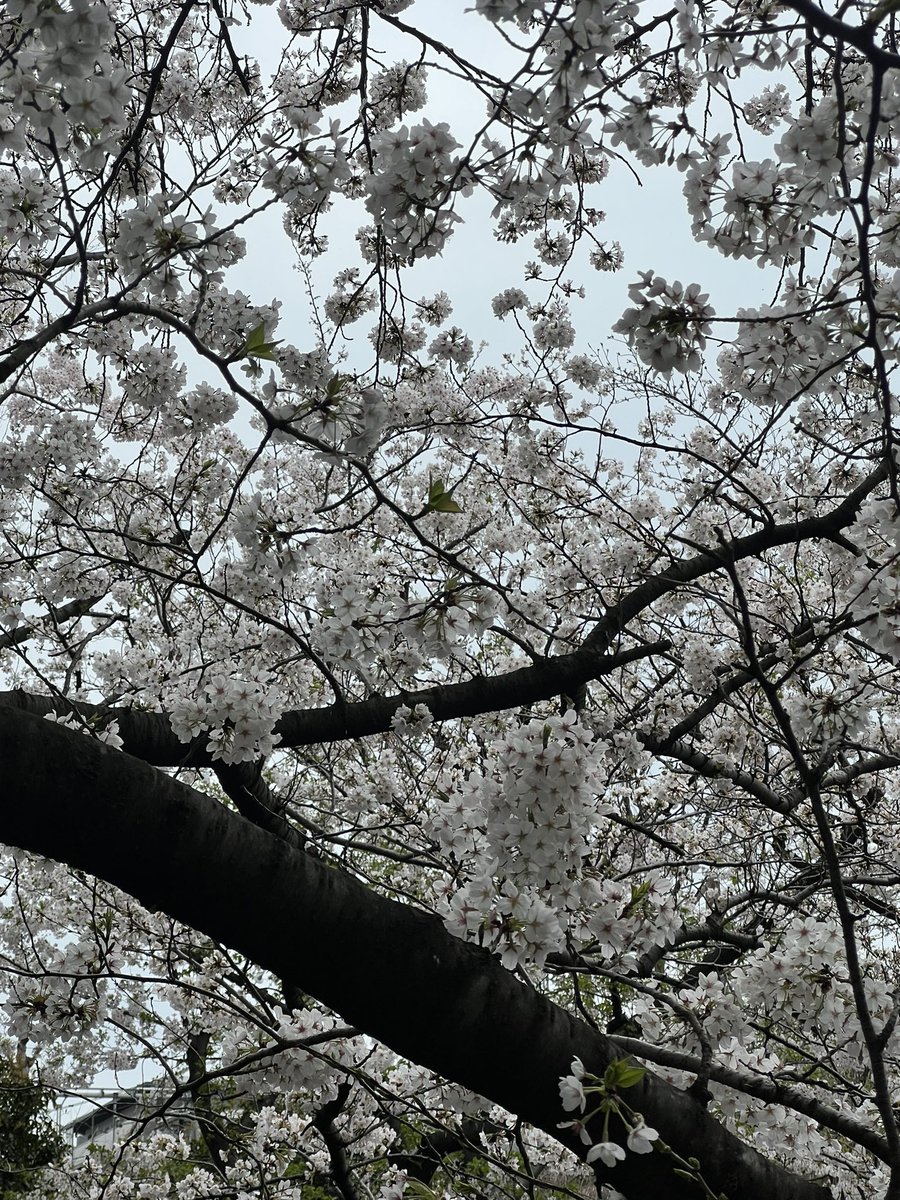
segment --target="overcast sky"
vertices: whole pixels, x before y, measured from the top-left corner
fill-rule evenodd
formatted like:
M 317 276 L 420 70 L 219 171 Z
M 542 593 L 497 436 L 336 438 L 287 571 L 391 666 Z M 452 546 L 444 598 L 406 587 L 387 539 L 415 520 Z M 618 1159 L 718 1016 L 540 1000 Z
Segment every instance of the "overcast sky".
M 625 267 L 616 274 L 600 274 L 588 265 L 585 246 L 566 275 L 587 289 L 585 301 L 573 300 L 573 316 L 579 337 L 576 351 L 600 346 L 628 303 L 627 289 L 641 271 L 651 270 L 671 281 L 697 282 L 707 291 L 718 314 L 729 315 L 739 307 L 770 301 L 777 277 L 750 264 L 731 260 L 693 241 L 679 173 L 671 167 L 638 168 L 640 180 L 623 164 L 613 160 L 608 178 L 596 188 L 590 202 L 608 215 L 597 232 L 600 239 L 620 242 L 625 254 Z M 476 343 L 489 343 L 482 361 L 496 363 L 504 351 L 517 351 L 521 340 L 511 320 L 499 324 L 491 312 L 491 298 L 504 288 L 523 285 L 522 265 L 535 256 L 532 236 L 515 247 L 496 242 L 489 221 L 492 202 L 479 194 L 459 200 L 457 210 L 463 218 L 441 257 L 418 262 L 404 274 L 407 293 L 417 298 L 444 289 L 455 305 L 451 322 L 460 325 Z M 272 211 L 256 226 L 258 232 L 247 239 L 252 251 L 231 278 L 256 301 L 267 301 L 276 296 L 284 302 L 280 336 L 306 349 L 313 341 L 303 279 L 296 269 L 296 257 L 281 229 L 280 217 Z M 419 0 L 402 14 L 403 21 L 420 27 L 467 58 L 499 74 L 513 58 L 489 22 L 458 0 Z M 406 117 L 409 125 L 426 118 L 448 122 L 457 140 L 463 144 L 484 121 L 484 101 L 474 90 L 440 72 L 430 72 L 427 108 Z M 361 204 L 339 203 L 320 226 L 329 237 L 329 251 L 313 264 L 313 280 L 320 300 L 330 292 L 333 277 L 344 267 L 361 264 L 353 235 L 368 219 Z M 270 76 L 286 36 L 275 7 L 253 7 L 251 27 L 235 31 L 235 43 L 259 60 L 264 79 Z M 417 44 L 373 18 L 371 39 L 389 61 L 418 59 Z M 353 366 L 372 361 L 367 340 L 358 352 L 351 350 Z M 349 329 L 358 346 L 372 322 L 361 321 Z M 544 295 L 538 284 L 525 287 L 535 301 Z

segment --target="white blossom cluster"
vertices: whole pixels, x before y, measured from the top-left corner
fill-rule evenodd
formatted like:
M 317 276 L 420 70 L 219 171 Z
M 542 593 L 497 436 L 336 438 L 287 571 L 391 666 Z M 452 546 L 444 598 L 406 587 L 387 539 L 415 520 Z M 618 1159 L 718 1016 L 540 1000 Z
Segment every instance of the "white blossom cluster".
M 373 291 L 360 281 L 358 267 L 347 267 L 333 280 L 334 289 L 327 298 L 324 305 L 325 314 L 334 325 L 341 327 L 348 325 L 358 320 L 377 305 L 376 297 Z
M 234 395 L 205 383 L 201 383 L 179 397 L 178 402 L 166 410 L 165 417 L 167 421 L 176 423 L 182 430 L 186 427 L 196 432 L 210 430 L 229 423 L 238 411 L 238 403 Z
M 179 362 L 175 348 L 148 344 L 132 349 L 128 355 L 127 368 L 121 377 L 122 393 L 125 400 L 150 410 L 168 410 L 180 400 L 187 376 L 185 365 Z
M 882 332 L 886 343 L 884 352 L 888 358 L 896 358 L 896 335 L 900 327 L 900 270 L 894 270 L 888 279 L 876 290 L 876 304 L 883 317 L 881 322 Z M 888 265 L 893 265 L 890 261 L 893 255 L 894 245 L 893 230 L 887 230 L 880 239 L 880 247 L 886 248 Z
M 760 122 L 775 125 L 777 115 L 783 116 L 789 126 L 774 149 L 774 157 L 756 161 L 741 158 L 732 163 L 730 186 L 725 180 L 725 159 L 729 151 L 730 135 L 715 137 L 706 145 L 706 155 L 693 154 L 686 171 L 684 192 L 692 218 L 694 236 L 729 256 L 754 260 L 758 265 L 791 263 L 815 242 L 814 219 L 839 210 L 842 201 L 836 184 L 841 164 L 838 154 L 838 108 L 831 102 L 821 104 L 809 114 L 789 118 L 784 112 L 785 98 L 775 88 L 760 101 Z M 855 158 L 848 155 L 843 167 L 852 177 L 861 168 Z
M 378 224 L 390 249 L 400 258 L 431 257 L 441 252 L 455 222 L 459 220 L 452 207 L 455 195 L 471 188 L 467 169 L 451 152 L 460 146 L 450 133 L 449 123 L 425 121 L 410 128 L 402 126 L 374 137 L 371 142 L 378 170 L 368 180 L 366 206 Z
M 61 974 L 49 983 L 24 979 L 8 993 L 0 1009 L 5 1014 L 5 1032 L 10 1036 L 29 1040 L 39 1046 L 57 1040 L 65 1043 L 75 1037 L 82 1037 L 91 1030 L 101 1027 L 107 1016 L 104 987 L 93 980 L 87 979 L 75 983 Z M 59 963 L 64 971 L 67 964 Z
M 197 220 L 179 210 L 183 198 L 161 192 L 122 214 L 115 243 L 116 258 L 123 275 L 129 279 L 142 278 L 151 294 L 170 300 L 177 299 L 183 289 L 185 273 L 193 269 L 203 275 L 211 282 L 221 279 L 223 270 L 242 258 L 245 251 L 244 240 L 231 232 L 218 232 L 210 209 Z
M 619 961 L 627 966 L 633 963 L 637 947 L 666 946 L 682 926 L 682 919 L 676 903 L 672 881 L 660 872 L 648 872 L 643 881 L 630 887 L 615 879 L 588 879 L 582 893 L 585 921 L 581 937 L 600 958 Z
M 93 723 L 88 723 L 72 714 L 62 716 L 52 713 L 47 713 L 44 718 L 62 726 L 76 731 L 89 734 L 97 740 L 118 750 L 124 743 L 119 735 L 118 721 L 113 720 L 103 726 Z
M 589 261 L 596 270 L 603 272 L 616 272 L 624 266 L 624 252 L 619 241 L 600 242 L 590 253 Z
M 77 1045 L 79 1041 L 94 1042 L 110 1012 L 111 990 L 109 974 L 122 968 L 122 960 L 118 952 L 107 946 L 102 951 L 94 937 L 86 935 L 61 945 L 54 939 L 41 937 L 35 947 L 50 975 L 39 982 L 24 974 L 18 979 L 11 979 L 0 1010 L 5 1015 L 5 1035 L 27 1040 L 39 1046 L 57 1041 Z
M 12 247 L 17 247 L 24 252 L 34 252 L 46 241 L 55 237 L 57 230 L 57 197 L 49 180 L 35 170 L 26 167 L 17 171 L 5 170 L 0 171 L 0 238 Z
M 424 658 L 445 659 L 464 649 L 467 640 L 477 636 L 490 624 L 497 605 L 496 597 L 490 592 L 456 592 L 451 600 L 397 601 L 368 587 L 361 587 L 357 580 L 350 578 L 339 585 L 321 583 L 322 616 L 316 628 L 315 639 L 317 649 L 330 661 L 343 664 L 366 679 L 373 664 L 386 660 L 400 663 L 411 654 L 413 662 Z
M 758 95 L 747 101 L 744 106 L 744 115 L 749 125 L 760 133 L 771 134 L 775 129 L 788 115 L 791 109 L 791 100 L 786 86 L 780 83 L 771 87 L 767 87 Z
M 785 280 L 785 303 L 751 309 L 738 308 L 739 324 L 736 337 L 720 351 L 717 361 L 722 388 L 735 397 L 767 408 L 790 402 L 803 393 L 807 398 L 835 389 L 833 367 L 838 367 L 843 352 L 846 317 L 840 305 L 846 296 L 835 288 L 836 307 L 822 312 L 811 311 L 811 297 L 806 289 L 798 285 L 793 275 L 788 273 Z
M 409 112 L 419 111 L 427 102 L 427 71 L 420 65 L 401 60 L 375 74 L 369 81 L 367 101 L 372 110 L 376 128 L 387 128 L 399 121 Z
M 439 334 L 432 342 L 429 347 L 429 355 L 439 361 L 463 367 L 470 362 L 474 354 L 474 348 L 472 342 L 459 327 L 454 326 Z
M 232 290 L 206 277 L 204 281 L 202 301 L 191 316 L 198 334 L 207 345 L 226 356 L 231 356 L 242 349 L 250 333 L 262 326 L 268 339 L 273 337 L 280 321 L 281 301 L 274 299 L 268 303 L 253 302 L 248 295 L 238 289 Z M 244 361 L 243 368 L 258 366 Z M 292 358 L 290 365 L 295 367 L 297 360 Z M 190 303 L 186 298 L 180 303 Z
M 381 361 L 385 362 L 400 363 L 413 358 L 424 346 L 428 338 L 428 334 L 423 324 L 418 321 L 409 322 L 401 326 L 391 321 L 380 327 L 373 328 L 368 336 Z
M 820 748 L 838 744 L 842 738 L 865 744 L 873 715 L 872 708 L 874 693 L 862 677 L 862 672 L 850 670 L 834 683 L 811 688 L 809 694 L 786 698 L 785 704 L 798 740 L 803 744 Z
M 507 314 L 529 306 L 528 296 L 521 288 L 509 288 L 495 296 L 492 301 L 492 309 L 496 317 L 502 320 Z
M 447 897 L 445 911 L 448 928 L 462 937 L 476 936 L 497 947 L 506 966 L 530 962 L 541 965 L 549 952 L 562 947 L 568 922 L 567 909 L 579 908 L 585 895 L 593 895 L 593 884 L 583 878 L 588 836 L 603 814 L 596 800 L 597 760 L 589 731 L 581 725 L 572 709 L 563 716 L 532 722 L 498 742 L 500 777 L 473 775 L 447 798 L 435 819 L 434 830 L 445 853 L 466 866 L 468 881 Z
M 605 1089 L 589 1086 L 586 1082 L 589 1078 L 581 1060 L 576 1056 L 571 1062 L 569 1075 L 561 1077 L 559 1083 L 560 1098 L 564 1111 L 584 1113 L 584 1118 L 560 1123 L 561 1128 L 572 1127 L 576 1129 L 583 1144 L 589 1148 L 585 1157 L 587 1164 L 598 1160 L 609 1169 L 626 1158 L 626 1151 L 640 1155 L 652 1153 L 659 1135 L 657 1130 L 647 1125 L 642 1115 L 629 1113 L 626 1117 L 619 1106 L 616 1115 L 624 1123 L 626 1136 L 624 1148 L 620 1143 L 609 1140 L 610 1125 L 608 1111 L 603 1124 L 603 1140 L 595 1142 L 587 1127 L 590 1119 L 596 1112 L 586 1113 L 591 1096 Z
M 278 387 L 273 376 L 261 389 L 271 415 L 288 426 L 302 430 L 303 434 L 329 447 L 322 454 L 330 455 L 332 450 L 359 458 L 367 458 L 376 449 L 389 422 L 390 412 L 383 392 L 375 387 L 355 387 L 350 379 L 333 375 L 320 379 L 319 384 L 296 392 Z M 286 430 L 275 435 L 278 441 L 289 440 L 290 434 Z M 329 393 L 329 382 L 339 383 L 338 391 Z
M 761 1009 L 770 1020 L 789 1020 L 805 1030 L 820 1027 L 841 1030 L 843 1045 L 841 1053 L 848 1062 L 863 1048 L 862 1036 L 842 957 L 841 934 L 834 921 L 821 921 L 810 918 L 799 918 L 790 923 L 777 947 L 765 946 L 747 957 L 735 973 L 731 984 L 732 994 L 743 1012 Z M 891 1004 L 888 988 L 874 979 L 866 983 L 872 1016 L 881 1023 L 890 1010 Z
M 341 1023 L 331 1014 L 316 1008 L 303 1008 L 289 1013 L 275 1007 L 276 1037 L 289 1044 L 282 1053 L 269 1059 L 260 1071 L 254 1075 L 252 1087 L 257 1094 L 264 1095 L 271 1090 L 312 1093 L 327 1099 L 333 1095 L 342 1076 L 340 1065 L 353 1065 L 355 1058 L 363 1056 L 354 1054 L 352 1044 L 344 1040 L 336 1040 L 327 1045 L 327 1056 L 297 1044 L 335 1029 Z M 243 1048 L 240 1044 L 240 1030 L 235 1030 L 234 1045 L 225 1044 L 222 1050 L 237 1057 Z
M 627 309 L 613 327 L 614 331 L 624 334 L 642 360 L 659 372 L 668 375 L 673 370 L 683 373 L 699 370 L 713 311 L 697 283 L 684 288 L 678 280 L 671 284 L 652 272 L 641 272 L 640 281 L 629 286 L 629 296 L 636 306 Z
M 336 122 L 329 126 L 327 133 L 323 133 L 320 126 L 320 113 L 306 106 L 290 106 L 284 114 L 295 138 L 300 140 L 300 146 L 293 145 L 288 155 L 266 154 L 263 159 L 262 185 L 280 198 L 289 207 L 286 226 L 303 221 L 329 200 L 330 196 L 349 178 L 350 170 L 345 151 L 346 139 L 341 136 Z
M 532 333 L 535 345 L 542 351 L 564 350 L 572 346 L 575 340 L 576 332 L 571 320 L 568 308 L 565 304 L 557 303 L 535 316 Z
M 597 388 L 604 376 L 603 368 L 586 355 L 575 355 L 565 361 L 565 367 L 571 381 L 580 387 L 590 391 Z
M 321 588 L 324 602 L 321 609 L 322 615 L 316 630 L 316 649 L 330 661 L 343 664 L 367 678 L 369 664 L 375 661 L 381 651 L 388 649 L 394 638 L 388 624 L 397 607 L 386 597 L 373 595 L 354 580 L 349 580 L 339 587 L 323 582 Z
M 861 622 L 860 631 L 873 647 L 895 661 L 900 662 L 900 517 L 893 499 L 869 500 L 862 509 L 850 534 L 863 551 L 847 587 L 846 598 L 849 611 Z
M 264 676 L 244 681 L 217 674 L 210 677 L 196 696 L 176 694 L 168 708 L 172 729 L 181 742 L 188 743 L 203 735 L 207 737 L 205 747 L 213 759 L 231 763 L 250 761 L 269 755 L 281 738 L 273 730 L 279 715 L 277 696 L 272 694 L 268 681 Z
M 433 721 L 432 715 L 426 704 L 418 703 L 414 706 L 400 706 L 395 713 L 391 722 L 391 728 L 396 734 L 416 736 L 421 734 L 429 728 Z
M 5 6 L 6 19 L 13 27 L 12 38 L 24 40 L 16 55 L 4 54 L 0 68 L 0 148 L 21 153 L 26 151 L 25 134 L 30 130 L 47 145 L 50 138 L 59 149 L 77 155 L 84 166 L 94 170 L 101 165 L 106 153 L 114 149 L 116 134 L 126 122 L 126 109 L 132 98 L 130 72 L 112 57 L 110 49 L 115 43 L 115 26 L 107 5 L 86 0 L 71 0 L 67 6 L 46 3 L 42 0 L 10 0 Z

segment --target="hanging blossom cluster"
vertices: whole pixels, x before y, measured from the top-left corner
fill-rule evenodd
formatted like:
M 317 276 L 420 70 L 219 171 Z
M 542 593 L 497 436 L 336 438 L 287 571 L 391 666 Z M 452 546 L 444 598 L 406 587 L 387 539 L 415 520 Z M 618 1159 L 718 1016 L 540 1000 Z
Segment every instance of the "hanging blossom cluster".
M 726 164 L 729 153 L 730 134 L 709 139 L 703 152 L 693 152 L 684 158 L 686 170 L 684 189 L 695 237 L 730 257 L 751 259 L 761 266 L 791 263 L 816 242 L 815 223 L 825 216 L 843 211 L 845 203 L 840 180 L 855 180 L 865 168 L 865 133 L 856 125 L 842 120 L 850 98 L 827 97 L 808 113 L 790 117 L 784 85 L 778 85 L 747 105 L 760 131 L 768 134 L 783 120 L 788 127 L 774 148 L 774 156 L 757 161 L 740 159 L 731 163 L 729 183 Z M 864 88 L 852 88 L 853 102 L 865 112 L 870 104 Z M 890 170 L 890 156 L 879 156 L 874 163 L 874 175 Z M 885 96 L 885 106 L 890 107 L 893 96 Z
M 3 54 L 0 63 L 0 150 L 26 153 L 26 133 L 33 133 L 37 142 L 77 156 L 82 167 L 95 169 L 102 165 L 106 153 L 115 150 L 117 133 L 126 124 L 126 109 L 132 98 L 129 71 L 112 57 L 108 48 L 116 44 L 116 28 L 106 5 L 88 0 L 71 0 L 67 7 L 38 0 L 9 0 L 5 5 L 7 23 L 2 36 L 10 44 L 19 43 L 15 54 Z
M 142 279 L 150 294 L 170 301 L 178 298 L 183 290 L 186 273 L 196 271 L 209 283 L 221 280 L 225 269 L 241 259 L 246 251 L 245 241 L 233 232 L 217 230 L 212 212 L 208 209 L 198 220 L 181 209 L 185 198 L 173 193 L 159 193 L 122 214 L 114 247 L 118 266 L 127 280 Z
M 394 714 L 391 723 L 392 730 L 400 736 L 420 736 L 433 724 L 433 718 L 427 705 L 419 703 L 412 707 L 401 705 Z
M 603 814 L 596 798 L 600 785 L 590 731 L 580 724 L 573 709 L 563 716 L 533 721 L 497 742 L 500 770 L 498 776 L 473 775 L 453 791 L 436 816 L 433 828 L 445 854 L 466 867 L 470 879 L 444 899 L 447 928 L 461 937 L 474 937 L 498 949 L 506 967 L 532 962 L 540 967 L 549 953 L 564 946 L 568 909 L 580 907 L 584 888 L 583 869 L 588 836 Z
M 519 115 L 545 126 L 549 135 L 547 141 L 553 148 L 586 150 L 593 147 L 589 120 L 577 110 L 591 89 L 602 79 L 604 58 L 615 53 L 617 42 L 628 33 L 638 11 L 638 5 L 627 0 L 575 0 L 570 4 L 556 7 L 561 18 L 549 23 L 542 47 L 543 56 L 538 87 L 521 86 L 511 91 L 508 100 L 510 108 Z M 525 29 L 546 16 L 546 5 L 538 0 L 479 0 L 475 9 L 495 24 L 513 23 Z
M 858 339 L 860 335 L 851 329 L 852 309 L 836 278 L 831 289 L 831 304 L 817 308 L 811 290 L 799 284 L 793 273 L 786 273 L 782 291 L 783 303 L 736 311 L 740 321 L 735 339 L 722 348 L 717 359 L 720 382 L 713 392 L 733 404 L 743 401 L 766 407 L 778 407 L 802 395 L 807 406 L 811 397 L 826 393 L 841 392 L 840 367 L 846 355 L 848 337 Z
M 845 739 L 864 744 L 870 735 L 874 708 L 877 704 L 876 690 L 870 687 L 861 670 L 850 669 L 838 680 L 830 680 L 810 689 L 809 694 L 786 697 L 784 703 L 800 745 L 821 749 Z
M 146 344 L 128 349 L 127 366 L 120 379 L 123 399 L 131 405 L 150 411 L 167 411 L 180 400 L 187 376 L 186 366 L 179 362 L 174 347 Z
M 765 87 L 760 94 L 747 101 L 744 106 L 744 116 L 751 128 L 762 134 L 771 134 L 788 115 L 791 108 L 791 99 L 785 84 L 777 84 L 772 87 Z
M 900 663 L 900 515 L 892 498 L 868 500 L 861 510 L 856 523 L 849 531 L 850 539 L 860 547 L 862 553 L 846 590 L 846 600 L 849 610 L 860 623 L 860 631 L 872 647 Z
M 653 994 L 636 994 L 630 1010 L 645 1039 L 700 1055 L 704 1044 L 712 1049 L 716 1061 L 740 1075 L 774 1077 L 791 1069 L 791 1060 L 774 1046 L 764 1048 L 754 1044 L 756 1027 L 791 1029 L 795 1041 L 815 1043 L 826 1030 L 838 1033 L 838 1045 L 828 1054 L 832 1069 L 853 1074 L 865 1052 L 865 1044 L 842 950 L 842 937 L 836 921 L 803 916 L 794 918 L 779 936 L 749 953 L 729 978 L 714 971 L 697 973 L 695 984 L 677 990 L 677 1001 L 690 1017 L 679 1025 L 668 1025 Z M 713 1081 L 708 1085 L 718 1114 L 736 1129 L 750 1130 L 758 1147 L 768 1153 L 782 1154 L 812 1162 L 829 1147 L 827 1140 L 808 1117 L 779 1105 L 772 1105 Z M 867 977 L 864 982 L 867 1008 L 877 1031 L 884 1030 L 894 1008 L 890 987 L 877 977 Z M 675 1081 L 686 1088 L 692 1077 L 679 1074 Z
M 834 1059 L 850 1071 L 863 1055 L 865 1044 L 843 954 L 841 933 L 835 920 L 817 920 L 811 917 L 798 917 L 789 923 L 777 945 L 765 945 L 747 956 L 730 981 L 732 1000 L 728 1004 L 729 1013 L 719 1025 L 710 1029 L 711 1036 L 726 1038 L 729 1032 L 746 1041 L 748 1037 L 735 1017 L 738 1011 L 745 1023 L 750 1012 L 763 1013 L 767 1022 L 790 1024 L 815 1038 L 817 1029 L 841 1030 L 841 1046 Z M 894 1007 L 890 989 L 884 981 L 874 977 L 865 979 L 865 988 L 870 1016 L 878 1027 L 882 1026 Z M 724 1002 L 720 997 L 712 1002 L 714 1009 Z
M 677 989 L 677 1001 L 691 1013 L 692 1022 L 669 1026 L 652 994 L 636 994 L 631 1001 L 631 1014 L 648 1040 L 662 1040 L 697 1053 L 702 1047 L 697 1031 L 727 1061 L 737 1065 L 746 1060 L 746 1046 L 753 1041 L 753 1022 L 777 1023 L 801 1029 L 812 1036 L 824 1029 L 841 1030 L 841 1048 L 837 1056 L 848 1070 L 858 1060 L 864 1045 L 847 971 L 842 959 L 841 933 L 835 921 L 803 916 L 792 919 L 776 940 L 767 940 L 746 955 L 739 966 L 727 977 L 715 971 L 698 972 L 694 985 Z M 874 978 L 865 982 L 871 1015 L 880 1023 L 887 1018 L 893 1008 L 888 987 Z M 725 1097 L 727 1089 L 719 1088 L 714 1094 Z
M 350 168 L 345 154 L 346 139 L 340 135 L 338 122 L 331 122 L 326 133 L 322 131 L 320 114 L 313 108 L 293 106 L 286 110 L 285 117 L 291 128 L 293 140 L 300 143 L 292 145 L 287 154 L 277 154 L 273 151 L 263 156 L 262 185 L 276 195 L 289 207 L 285 222 L 287 229 L 293 224 L 301 224 L 329 199 L 350 176 Z M 273 139 L 265 134 L 262 141 L 266 146 Z
M 509 969 L 525 964 L 543 965 L 548 954 L 563 948 L 568 940 L 603 957 L 627 962 L 633 947 L 649 943 L 664 945 L 681 924 L 665 880 L 654 875 L 636 887 L 594 877 L 589 847 L 606 810 L 598 798 L 604 791 L 601 763 L 604 750 L 571 709 L 563 716 L 533 721 L 499 740 L 494 746 L 500 768 L 496 776 L 473 775 L 453 789 L 439 808 L 432 827 L 445 855 L 460 868 L 455 877 L 464 881 L 447 889 L 440 903 L 448 928 L 458 936 L 475 939 L 494 948 Z
M 419 111 L 427 102 L 427 70 L 422 66 L 401 60 L 373 75 L 369 83 L 368 100 L 375 126 L 388 129 L 395 121 L 400 120 L 409 112 Z
M 390 249 L 400 258 L 431 257 L 440 253 L 459 218 L 451 208 L 455 194 L 469 194 L 472 184 L 468 168 L 451 152 L 460 145 L 453 137 L 446 122 L 434 123 L 426 120 L 410 129 L 405 126 L 378 135 L 371 141 L 377 169 L 368 179 L 366 206 L 378 224 Z
M 55 237 L 58 226 L 57 208 L 59 200 L 52 182 L 36 170 L 26 167 L 16 170 L 0 170 L 0 239 L 24 253 L 35 252 L 47 241 Z
M 687 170 L 684 191 L 691 217 L 694 237 L 714 247 L 729 257 L 751 259 L 762 265 L 795 260 L 804 248 L 813 245 L 815 237 L 808 224 L 814 210 L 797 197 L 783 165 L 771 159 L 757 162 L 737 161 L 731 165 L 731 183 L 725 182 L 726 163 L 730 138 L 726 135 L 710 141 L 706 157 L 698 157 Z
M 243 681 L 218 674 L 211 677 L 195 697 L 177 693 L 167 708 L 173 731 L 182 743 L 188 743 L 206 734 L 206 749 L 214 759 L 229 763 L 248 762 L 270 754 L 281 738 L 273 730 L 280 713 L 279 701 L 265 675 Z
M 713 312 L 699 286 L 693 283 L 685 289 L 679 281 L 671 283 L 649 271 L 640 273 L 640 281 L 630 286 L 629 295 L 635 306 L 627 309 L 613 328 L 615 332 L 623 333 L 643 362 L 666 376 L 674 370 L 682 373 L 699 370 Z
M 559 1090 L 563 1109 L 568 1112 L 581 1112 L 582 1116 L 559 1124 L 559 1128 L 573 1128 L 588 1150 L 584 1160 L 590 1164 L 598 1160 L 609 1169 L 626 1158 L 626 1150 L 639 1155 L 652 1153 L 659 1138 L 659 1131 L 647 1125 L 642 1114 L 635 1112 L 620 1096 L 620 1091 L 639 1082 L 645 1073 L 644 1068 L 629 1064 L 626 1060 L 615 1060 L 606 1071 L 602 1079 L 587 1072 L 580 1058 L 574 1057 L 571 1063 L 569 1075 L 560 1077 Z M 611 1139 L 611 1132 L 626 1135 L 626 1147 Z M 593 1133 L 602 1120 L 601 1140 L 594 1142 Z M 588 1103 L 595 1095 L 599 1101 L 591 1111 L 587 1112 Z M 587 1126 L 593 1121 L 592 1130 Z
M 99 1034 L 116 1001 L 110 974 L 123 968 L 123 959 L 120 953 L 109 945 L 101 948 L 95 938 L 87 934 L 61 946 L 42 936 L 31 946 L 40 956 L 45 975 L 37 979 L 24 972 L 18 977 L 6 977 L 6 992 L 0 1010 L 5 1016 L 5 1036 L 31 1041 L 39 1046 L 58 1041 L 68 1043 Z

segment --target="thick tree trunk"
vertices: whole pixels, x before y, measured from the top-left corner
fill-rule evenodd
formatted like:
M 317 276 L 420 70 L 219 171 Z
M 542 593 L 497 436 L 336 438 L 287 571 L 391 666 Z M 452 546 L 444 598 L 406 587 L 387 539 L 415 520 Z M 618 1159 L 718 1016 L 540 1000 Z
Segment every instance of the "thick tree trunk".
M 142 902 L 229 945 L 278 976 L 295 980 L 304 990 L 404 1056 L 495 1101 L 581 1153 L 585 1147 L 556 1127 L 563 1118 L 557 1083 L 576 1054 L 598 1075 L 617 1053 L 611 1042 L 516 979 L 489 953 L 450 936 L 436 917 L 377 895 L 348 875 L 326 866 L 140 760 L 25 712 L 3 707 L 0 711 L 0 762 L 4 763 L 0 799 L 0 840 L 83 869 L 118 886 Z M 649 1074 L 626 1098 L 681 1156 L 698 1158 L 707 1184 L 730 1200 L 829 1200 L 830 1192 L 777 1167 L 730 1134 L 690 1097 Z M 637 1200 L 657 1193 L 673 1200 L 696 1200 L 697 1186 L 676 1176 L 666 1155 L 627 1156 L 607 1177 L 620 1191 Z

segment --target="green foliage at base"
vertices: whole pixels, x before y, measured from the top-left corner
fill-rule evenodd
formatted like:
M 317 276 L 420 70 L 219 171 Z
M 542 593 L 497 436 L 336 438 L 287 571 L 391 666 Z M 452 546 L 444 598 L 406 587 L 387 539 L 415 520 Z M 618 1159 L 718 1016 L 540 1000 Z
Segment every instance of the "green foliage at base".
M 51 1098 L 48 1092 L 30 1080 L 26 1070 L 9 1057 L 0 1056 L 0 1200 L 12 1200 L 31 1191 L 38 1171 L 60 1157 L 65 1145 L 46 1110 Z

